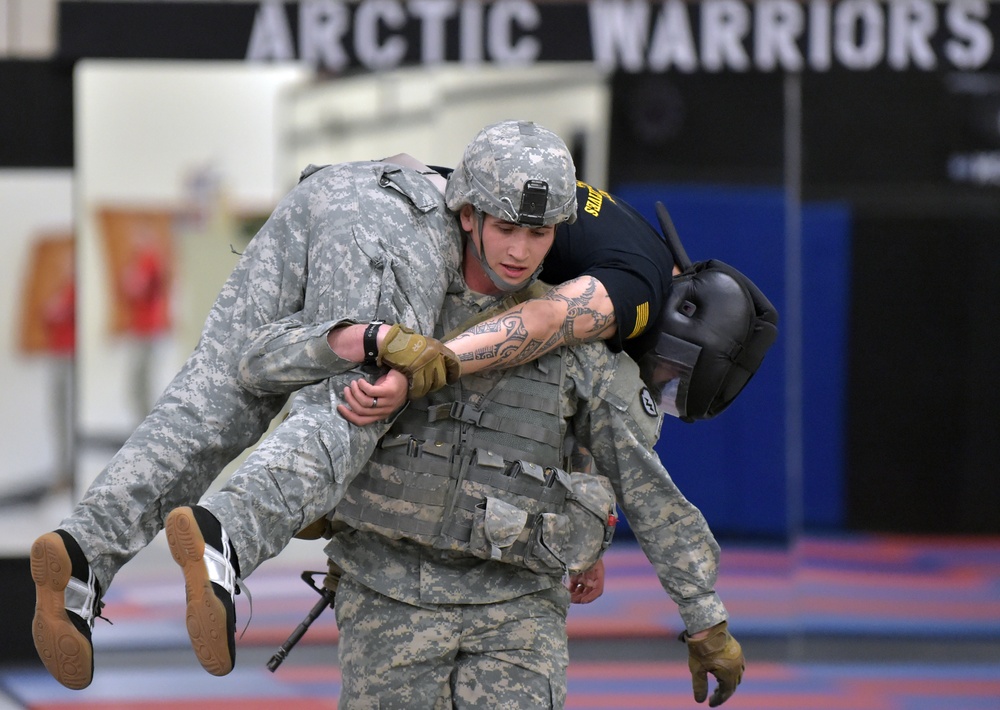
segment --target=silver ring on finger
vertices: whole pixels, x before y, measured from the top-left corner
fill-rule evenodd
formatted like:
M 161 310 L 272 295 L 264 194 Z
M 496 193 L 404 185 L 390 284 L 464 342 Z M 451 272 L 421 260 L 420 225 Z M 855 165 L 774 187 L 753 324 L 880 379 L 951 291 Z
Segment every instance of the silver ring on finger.
M 371 407 L 373 408 L 377 407 L 378 400 L 376 399 L 378 398 L 373 397 L 373 399 Z

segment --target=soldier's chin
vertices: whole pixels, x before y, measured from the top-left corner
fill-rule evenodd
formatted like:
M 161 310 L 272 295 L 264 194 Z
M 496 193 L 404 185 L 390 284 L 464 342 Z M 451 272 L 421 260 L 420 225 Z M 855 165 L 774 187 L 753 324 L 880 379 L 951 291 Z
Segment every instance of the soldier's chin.
M 527 287 L 532 282 L 532 274 L 527 272 L 526 271 L 524 278 L 516 281 L 501 275 L 500 277 L 503 282 L 512 288 L 520 290 L 519 289 Z

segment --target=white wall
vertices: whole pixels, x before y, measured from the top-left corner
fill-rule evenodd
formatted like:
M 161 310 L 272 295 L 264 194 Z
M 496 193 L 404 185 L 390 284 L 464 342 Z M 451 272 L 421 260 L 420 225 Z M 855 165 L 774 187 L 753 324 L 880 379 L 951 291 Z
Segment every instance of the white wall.
M 88 484 L 143 415 L 131 401 L 137 385 L 130 374 L 143 350 L 137 342 L 109 335 L 108 310 L 110 292 L 105 253 L 95 223 L 96 211 L 103 206 L 163 209 L 179 214 L 193 205 L 189 184 L 195 173 L 215 180 L 219 190 L 206 223 L 177 222 L 175 246 L 178 264 L 173 333 L 152 348 L 150 387 L 155 395 L 162 390 L 194 346 L 207 310 L 237 260 L 230 248 L 236 238 L 226 216 L 239 209 L 269 210 L 288 185 L 277 173 L 279 96 L 288 86 L 311 75 L 304 67 L 232 63 L 83 61 L 78 64 L 74 78 L 76 155 L 79 293 L 78 400 L 77 424 L 82 443 L 77 476 L 81 486 Z
M 25 355 L 18 351 L 22 291 L 25 285 L 34 239 L 45 233 L 69 232 L 72 227 L 72 171 L 54 170 L 0 170 L 0 246 L 4 257 L 0 262 L 0 379 L 3 385 L 3 394 L 0 398 L 0 419 L 3 423 L 3 444 L 0 459 L 0 497 L 55 481 L 59 442 L 56 438 L 55 424 L 62 413 L 55 410 L 55 389 L 58 385 L 60 364 L 57 359 L 43 355 Z
M 488 66 L 472 68 L 455 65 L 416 68 L 297 87 L 289 93 L 287 104 L 287 173 L 300 164 L 366 160 L 405 151 L 430 164 L 454 167 L 468 141 L 484 126 L 503 119 L 528 119 L 554 131 L 571 144 L 575 135 L 583 135 L 587 144 L 585 164 L 576 166 L 580 177 L 601 186 L 606 184 L 610 111 L 610 90 L 606 74 L 588 63 L 546 63 L 529 69 Z

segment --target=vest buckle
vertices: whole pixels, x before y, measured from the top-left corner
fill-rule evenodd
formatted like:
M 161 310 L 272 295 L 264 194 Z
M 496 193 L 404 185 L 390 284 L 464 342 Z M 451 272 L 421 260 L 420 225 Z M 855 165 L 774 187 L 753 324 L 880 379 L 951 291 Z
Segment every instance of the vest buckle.
M 485 412 L 475 408 L 462 402 L 452 402 L 450 413 L 451 418 L 464 423 L 469 423 L 480 427 L 481 420 Z

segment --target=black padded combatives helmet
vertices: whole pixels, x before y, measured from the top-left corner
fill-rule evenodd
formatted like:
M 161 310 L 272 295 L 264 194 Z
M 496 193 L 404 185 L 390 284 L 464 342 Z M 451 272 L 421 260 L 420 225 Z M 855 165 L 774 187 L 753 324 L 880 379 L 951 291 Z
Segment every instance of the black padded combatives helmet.
M 729 406 L 756 372 L 777 336 L 778 312 L 751 280 L 733 267 L 716 260 L 693 263 L 688 258 L 664 206 L 657 202 L 657 214 L 671 252 L 682 273 L 674 277 L 658 322 L 659 337 L 655 346 L 639 360 L 642 376 L 664 411 L 688 422 L 715 417 Z

